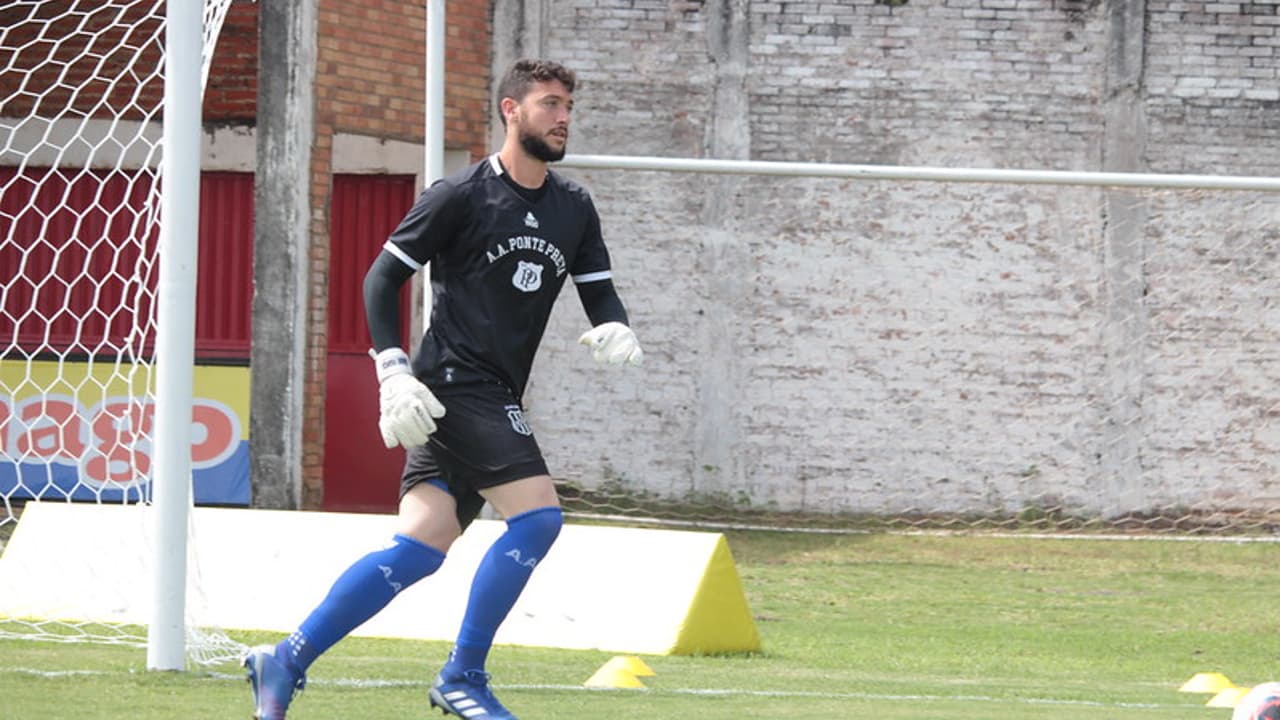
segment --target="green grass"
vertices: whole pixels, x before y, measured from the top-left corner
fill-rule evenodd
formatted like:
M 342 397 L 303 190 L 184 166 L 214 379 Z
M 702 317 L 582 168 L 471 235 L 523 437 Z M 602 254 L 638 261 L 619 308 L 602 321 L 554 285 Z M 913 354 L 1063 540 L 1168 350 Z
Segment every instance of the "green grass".
M 497 647 L 490 665 L 498 695 L 525 720 L 696 718 L 700 720 L 852 718 L 982 720 L 1058 718 L 1110 720 L 1229 718 L 1230 711 L 1203 707 L 1207 697 L 1176 692 L 1179 685 L 1197 671 L 1221 671 L 1242 685 L 1280 678 L 1277 601 L 1280 596 L 1280 545 L 1267 543 L 1075 540 L 889 535 L 811 536 L 777 533 L 733 533 L 729 539 L 765 646 L 752 656 L 644 658 L 658 675 L 644 680 L 648 690 L 590 691 L 580 686 L 612 654 L 513 647 Z M 182 673 L 146 673 L 144 651 L 134 648 L 0 640 L 0 718 L 126 718 L 143 720 L 249 717 L 248 691 L 235 665 Z M 425 684 L 447 652 L 446 644 L 354 638 L 343 641 L 312 668 L 309 687 L 295 704 L 292 720 L 426 717 Z M 237 635 L 248 643 L 276 637 Z

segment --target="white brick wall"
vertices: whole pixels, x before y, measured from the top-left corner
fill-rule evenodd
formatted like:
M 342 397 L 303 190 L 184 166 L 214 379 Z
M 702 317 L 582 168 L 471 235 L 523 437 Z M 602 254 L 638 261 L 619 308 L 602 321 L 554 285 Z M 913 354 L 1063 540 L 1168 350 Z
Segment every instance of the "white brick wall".
M 1134 196 L 1148 211 L 1142 232 L 1145 323 L 1141 390 L 1129 400 L 1142 408 L 1141 477 L 1124 479 L 1122 493 L 1099 474 L 1111 419 L 1103 330 L 1114 318 L 1104 268 L 1108 251 L 1104 192 L 1094 189 L 768 179 L 566 170 L 593 189 L 614 259 L 617 281 L 648 357 L 640 373 L 595 368 L 575 341 L 586 321 L 569 289 L 547 334 L 528 398 L 530 414 L 555 474 L 591 486 L 610 479 L 670 497 L 743 494 L 760 507 L 847 512 L 965 512 L 1055 506 L 1105 513 L 1221 508 L 1277 500 L 1270 484 L 1280 468 L 1280 327 L 1277 315 L 1278 198 L 1256 194 L 1142 192 Z M 767 160 L 1099 170 L 1107 88 L 1108 2 L 1034 0 L 913 0 L 897 7 L 873 2 L 740 2 L 748 11 L 746 84 L 750 157 Z M 1149 2 L 1141 103 L 1146 116 L 1145 163 L 1155 172 L 1280 175 L 1278 3 Z M 582 74 L 572 152 L 705 157 L 716 119 L 717 51 L 708 42 L 709 17 L 725 0 L 559 0 L 551 4 L 547 51 Z

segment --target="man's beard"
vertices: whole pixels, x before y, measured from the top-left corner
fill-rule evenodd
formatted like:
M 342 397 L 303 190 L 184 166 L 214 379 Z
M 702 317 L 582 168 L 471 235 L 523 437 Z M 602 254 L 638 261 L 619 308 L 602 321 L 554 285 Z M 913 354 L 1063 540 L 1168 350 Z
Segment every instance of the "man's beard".
M 520 132 L 520 142 L 522 147 L 531 157 L 544 162 L 556 162 L 562 159 L 566 152 L 567 144 L 558 150 L 554 149 L 542 138 L 534 135 Z

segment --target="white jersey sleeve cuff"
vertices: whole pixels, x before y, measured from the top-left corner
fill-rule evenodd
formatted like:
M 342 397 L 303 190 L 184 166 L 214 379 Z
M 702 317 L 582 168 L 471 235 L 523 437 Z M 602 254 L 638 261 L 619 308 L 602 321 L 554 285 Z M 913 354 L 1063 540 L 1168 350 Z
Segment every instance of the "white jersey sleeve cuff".
M 611 279 L 612 275 L 611 270 L 596 271 L 594 272 L 571 276 L 575 284 L 583 284 L 602 280 Z
M 391 241 L 384 242 L 383 249 L 397 258 L 411 268 L 416 272 L 422 270 L 423 265 L 412 258 Z

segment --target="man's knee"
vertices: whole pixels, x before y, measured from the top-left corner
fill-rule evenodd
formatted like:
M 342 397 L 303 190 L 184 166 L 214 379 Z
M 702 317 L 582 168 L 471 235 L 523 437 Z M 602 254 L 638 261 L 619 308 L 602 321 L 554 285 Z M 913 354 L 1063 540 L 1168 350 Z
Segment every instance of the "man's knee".
M 507 519 L 508 534 L 513 540 L 517 538 L 518 558 L 512 557 L 520 564 L 532 569 L 545 555 L 557 538 L 563 525 L 563 512 L 559 506 L 549 506 L 528 511 Z
M 546 507 L 558 505 L 559 499 L 552 478 L 548 475 L 536 475 L 482 489 L 480 493 L 498 512 L 504 518 L 511 519 L 525 513 Z
M 456 513 L 456 501 L 446 490 L 431 483 L 420 483 L 408 491 L 401 500 L 398 516 L 399 532 L 441 552 L 447 552 L 462 532 Z

